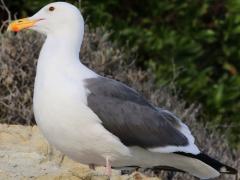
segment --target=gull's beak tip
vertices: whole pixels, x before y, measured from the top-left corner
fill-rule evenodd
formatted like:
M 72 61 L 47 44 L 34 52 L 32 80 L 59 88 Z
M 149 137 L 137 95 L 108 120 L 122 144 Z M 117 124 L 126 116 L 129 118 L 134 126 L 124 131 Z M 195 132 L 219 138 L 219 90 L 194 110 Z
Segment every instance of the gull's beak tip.
M 7 28 L 7 31 L 10 32 L 18 32 L 19 30 L 18 25 L 17 27 L 16 21 L 12 21 L 14 22 L 10 22 Z
M 7 32 L 14 32 L 12 26 L 10 24 L 7 28 Z
M 32 20 L 28 18 L 26 18 L 22 19 L 16 20 L 12 22 L 8 25 L 7 31 L 19 32 L 21 30 L 25 29 L 30 28 L 36 24 L 36 22 L 40 21 L 38 20 Z

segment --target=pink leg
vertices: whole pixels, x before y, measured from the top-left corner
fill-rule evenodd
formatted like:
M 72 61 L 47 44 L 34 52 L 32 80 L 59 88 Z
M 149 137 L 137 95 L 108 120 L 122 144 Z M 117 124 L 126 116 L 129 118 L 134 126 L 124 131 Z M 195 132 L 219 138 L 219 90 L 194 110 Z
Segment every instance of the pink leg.
M 110 161 L 108 157 L 106 157 L 106 167 L 105 172 L 106 170 L 106 175 L 110 177 L 112 173 L 111 169 L 111 165 Z

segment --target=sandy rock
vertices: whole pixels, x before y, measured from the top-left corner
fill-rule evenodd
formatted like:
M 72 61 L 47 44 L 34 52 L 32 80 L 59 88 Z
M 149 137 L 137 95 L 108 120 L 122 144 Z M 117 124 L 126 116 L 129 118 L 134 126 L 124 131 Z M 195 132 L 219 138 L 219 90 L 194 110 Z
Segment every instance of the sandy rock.
M 0 180 L 69 180 L 77 180 L 81 179 L 88 180 L 104 180 L 109 178 L 102 175 L 104 171 L 104 167 L 99 167 L 94 171 L 90 170 L 87 166 L 73 161 L 66 156 L 65 156 L 55 149 L 50 146 L 37 127 L 38 126 L 30 126 L 12 125 L 0 124 Z M 110 178 L 113 180 L 128 180 L 135 179 L 139 180 L 146 179 L 150 179 L 154 180 L 157 178 L 148 178 L 138 173 L 133 174 L 129 176 L 128 175 L 120 176 L 118 171 L 113 171 L 113 176 Z
M 33 149 L 37 152 L 41 154 L 47 155 L 50 154 L 51 148 L 48 143 L 46 139 L 43 136 L 37 127 L 38 126 L 33 126 L 31 130 L 31 138 L 29 139 L 29 143 L 31 144 Z

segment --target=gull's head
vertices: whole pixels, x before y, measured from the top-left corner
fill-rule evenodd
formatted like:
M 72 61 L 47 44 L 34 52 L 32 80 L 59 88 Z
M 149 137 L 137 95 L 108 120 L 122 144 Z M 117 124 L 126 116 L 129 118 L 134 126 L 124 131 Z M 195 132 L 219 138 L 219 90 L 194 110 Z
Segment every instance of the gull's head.
M 84 22 L 81 14 L 79 10 L 74 6 L 68 3 L 62 2 L 54 2 L 56 3 L 51 3 L 45 6 L 34 15 L 31 17 L 17 20 L 9 24 L 8 30 L 12 31 L 17 32 L 24 29 L 31 29 L 47 35 L 49 34 L 60 33 L 66 31 L 73 31 L 77 30 L 79 33 L 79 30 L 83 30 Z

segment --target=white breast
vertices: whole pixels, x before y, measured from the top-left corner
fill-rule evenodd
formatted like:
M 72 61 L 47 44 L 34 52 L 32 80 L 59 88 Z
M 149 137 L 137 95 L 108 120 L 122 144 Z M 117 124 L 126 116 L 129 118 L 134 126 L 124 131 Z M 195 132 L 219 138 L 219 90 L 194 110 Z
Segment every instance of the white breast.
M 104 129 L 99 118 L 87 107 L 87 93 L 84 87 L 82 76 L 76 72 L 86 71 L 79 66 L 69 66 L 68 70 L 63 72 L 61 68 L 51 67 L 51 63 L 46 66 L 39 66 L 43 69 L 38 69 L 37 76 L 35 81 L 34 96 L 34 113 L 37 123 L 44 135 L 52 145 L 67 155 L 76 160 L 87 164 L 91 163 L 98 164 L 105 164 L 105 156 L 111 156 L 112 159 L 121 156 L 125 156 L 129 155 L 128 148 L 123 145 L 117 138 Z

